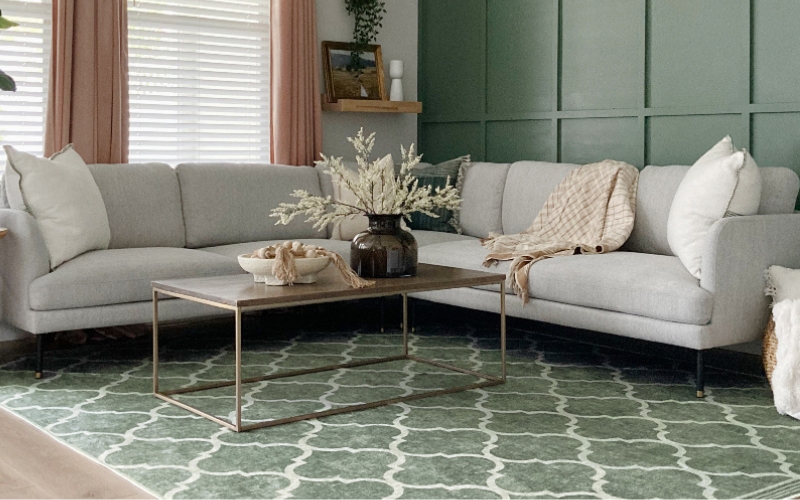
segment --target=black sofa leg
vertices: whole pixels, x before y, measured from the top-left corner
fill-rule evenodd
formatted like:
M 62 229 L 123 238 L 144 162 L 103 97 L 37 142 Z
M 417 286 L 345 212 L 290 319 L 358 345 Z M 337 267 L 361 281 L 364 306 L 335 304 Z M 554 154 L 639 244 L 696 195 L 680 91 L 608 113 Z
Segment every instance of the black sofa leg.
M 696 373 L 696 398 L 704 398 L 704 390 L 705 380 L 704 369 L 703 350 L 697 350 Z
M 36 336 L 37 338 L 37 345 L 36 364 L 35 379 L 41 379 L 43 375 L 43 367 L 44 349 L 44 345 L 45 335 L 40 334 Z

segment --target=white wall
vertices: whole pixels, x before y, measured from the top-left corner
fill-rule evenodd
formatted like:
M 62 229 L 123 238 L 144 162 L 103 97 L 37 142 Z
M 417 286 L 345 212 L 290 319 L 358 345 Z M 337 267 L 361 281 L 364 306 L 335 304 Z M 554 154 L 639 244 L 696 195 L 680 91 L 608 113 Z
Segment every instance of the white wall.
M 345 138 L 354 136 L 362 126 L 365 133 L 377 132 L 374 157 L 392 153 L 396 162 L 400 162 L 400 144 L 406 147 L 417 142 L 417 114 L 345 113 L 323 112 L 323 151 L 326 155 L 343 156 L 347 159 L 354 159 L 355 152 Z M 387 11 L 376 43 L 381 46 L 387 93 L 389 89 L 388 64 L 391 59 L 401 59 L 404 63 L 404 100 L 417 101 L 418 0 L 385 0 Z M 354 22 L 352 17 L 346 13 L 344 0 L 316 0 L 319 41 L 334 41 L 351 42 Z M 320 90 L 325 88 L 320 67 Z

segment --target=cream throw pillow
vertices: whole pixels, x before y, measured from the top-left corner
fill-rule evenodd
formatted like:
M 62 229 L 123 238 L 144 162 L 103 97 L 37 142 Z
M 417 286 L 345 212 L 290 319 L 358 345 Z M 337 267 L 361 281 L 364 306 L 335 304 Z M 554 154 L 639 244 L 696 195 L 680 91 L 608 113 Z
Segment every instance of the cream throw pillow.
M 353 215 L 335 224 L 332 233 L 331 238 L 337 240 L 351 240 L 359 233 L 365 231 L 368 227 L 368 220 L 366 216 L 362 215 Z M 333 180 L 333 198 L 335 201 L 353 205 L 357 203 L 356 195 L 342 183 L 340 178 L 337 175 Z M 350 170 L 345 172 L 351 182 L 355 182 L 358 177 L 358 173 Z
M 351 240 L 358 234 L 368 229 L 369 223 L 368 218 L 363 215 L 354 215 L 333 226 L 331 238 L 333 239 L 346 241 Z M 354 205 L 358 202 L 355 194 L 343 184 L 338 176 L 332 177 L 333 187 L 333 200 L 348 204 Z M 393 180 L 395 175 L 393 156 L 389 154 L 379 160 L 381 162 L 384 174 L 388 180 Z M 359 175 L 358 171 L 354 170 L 347 170 L 346 173 L 351 184 L 357 182 Z M 380 197 L 380 186 L 375 186 L 374 197 Z M 403 229 L 407 229 L 404 219 L 401 224 Z
M 734 215 L 752 215 L 757 213 L 761 192 L 761 179 L 758 167 L 746 151 L 739 151 L 734 148 L 730 136 L 727 136 L 695 162 L 682 181 L 674 197 L 669 214 L 667 231 L 668 241 L 671 249 L 692 275 L 699 279 L 701 275 L 701 266 L 706 236 L 714 223 L 724 217 Z
M 69 145 L 48 159 L 18 151 L 10 146 L 3 146 L 8 157 L 6 185 L 9 204 L 12 209 L 27 210 L 35 217 L 42 233 L 50 256 L 50 264 L 52 269 L 76 256 L 91 250 L 107 249 L 110 241 L 110 228 L 104 201 L 93 177 L 81 157 Z

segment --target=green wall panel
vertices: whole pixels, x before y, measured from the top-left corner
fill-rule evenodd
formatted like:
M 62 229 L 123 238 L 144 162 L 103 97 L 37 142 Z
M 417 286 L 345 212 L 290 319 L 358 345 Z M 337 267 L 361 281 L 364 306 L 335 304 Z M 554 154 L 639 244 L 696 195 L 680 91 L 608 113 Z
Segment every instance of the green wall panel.
M 483 146 L 484 142 L 482 124 L 473 122 L 463 123 L 454 122 L 452 123 L 432 123 L 424 124 L 421 131 L 421 147 L 420 151 L 423 155 L 423 161 L 437 163 L 471 153 L 473 161 L 482 161 L 484 157 Z
M 747 7 L 749 0 L 651 0 L 650 5 L 648 71 L 649 105 L 655 108 L 674 106 L 701 106 L 740 103 L 747 100 L 747 40 L 741 41 L 747 36 L 749 19 Z
M 420 38 L 425 41 L 420 47 L 419 68 L 419 90 L 427 112 L 433 114 L 481 112 L 485 111 L 485 63 L 486 41 L 485 0 L 437 0 L 428 2 L 420 2 Z
M 744 134 L 740 115 L 731 115 L 719 114 L 717 115 L 666 116 L 651 117 L 648 122 L 647 133 L 648 154 L 649 164 L 656 165 L 667 165 L 671 164 L 692 165 L 697 159 L 726 135 L 730 135 L 737 146 L 742 145 Z
M 486 161 L 505 163 L 521 160 L 555 161 L 556 157 L 553 145 L 553 128 L 550 120 L 520 120 L 516 121 L 509 121 L 487 122 L 486 127 Z
M 641 149 L 637 134 L 638 122 L 637 118 L 590 118 L 586 119 L 567 119 L 560 122 L 561 139 L 561 162 L 583 164 L 596 162 L 608 159 L 614 159 L 624 161 L 635 165 L 641 162 Z
M 555 93 L 555 56 L 556 40 L 554 35 L 558 12 L 556 3 L 552 0 L 489 0 L 487 19 L 487 107 L 489 112 L 515 112 L 552 110 Z
M 797 37 L 787 36 L 787 33 L 800 33 L 800 0 L 758 0 L 753 3 L 753 103 L 771 103 L 800 102 L 800 44 Z
M 425 111 L 419 116 L 419 141 L 428 161 L 444 160 L 468 152 L 476 159 L 507 162 L 524 159 L 589 162 L 609 157 L 627 161 L 639 167 L 646 165 L 690 164 L 728 133 L 738 146 L 750 149 L 761 165 L 785 165 L 800 171 L 800 0 L 419 0 L 419 88 Z
M 752 155 L 760 166 L 783 166 L 791 168 L 800 174 L 800 113 L 766 113 L 752 115 Z
M 639 14 L 640 0 L 562 0 L 562 32 L 561 109 L 574 110 L 619 108 L 635 108 L 639 106 L 641 63 L 638 44 L 642 37 L 644 21 Z

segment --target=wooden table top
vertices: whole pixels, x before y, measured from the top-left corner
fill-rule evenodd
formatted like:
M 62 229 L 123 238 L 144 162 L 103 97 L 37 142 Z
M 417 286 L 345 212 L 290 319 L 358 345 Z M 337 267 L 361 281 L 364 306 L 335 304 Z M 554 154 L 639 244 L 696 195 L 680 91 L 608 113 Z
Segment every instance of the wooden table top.
M 0 239 L 1 239 L 5 236 L 6 236 L 8 232 L 9 232 L 7 228 L 4 228 L 0 227 Z
M 222 305 L 241 307 L 253 307 L 298 305 L 313 302 L 355 299 L 360 297 L 393 295 L 416 292 L 504 283 L 506 275 L 457 268 L 424 264 L 419 264 L 417 276 L 405 278 L 395 278 L 377 279 L 375 285 L 359 289 L 351 288 L 345 284 L 335 267 L 331 265 L 320 273 L 318 282 L 311 284 L 297 284 L 290 286 L 273 286 L 255 282 L 251 274 L 152 281 L 152 287 L 161 291 L 172 292 Z

